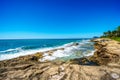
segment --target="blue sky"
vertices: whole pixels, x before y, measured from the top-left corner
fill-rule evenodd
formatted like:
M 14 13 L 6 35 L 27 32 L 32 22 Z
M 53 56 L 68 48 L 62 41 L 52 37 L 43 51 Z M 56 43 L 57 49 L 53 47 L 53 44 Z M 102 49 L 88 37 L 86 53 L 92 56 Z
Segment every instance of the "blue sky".
M 20 38 L 83 38 L 96 36 L 100 36 L 104 31 L 116 29 L 115 28 L 120 25 L 120 1 L 118 0 L 0 0 L 0 39 L 10 39 L 15 38 L 13 39 Z

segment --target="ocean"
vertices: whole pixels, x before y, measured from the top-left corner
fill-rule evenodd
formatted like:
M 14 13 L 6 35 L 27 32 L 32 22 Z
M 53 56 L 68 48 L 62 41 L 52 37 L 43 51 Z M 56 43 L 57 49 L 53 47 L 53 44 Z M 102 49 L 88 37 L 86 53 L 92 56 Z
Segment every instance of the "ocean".
M 43 52 L 54 49 L 63 48 L 65 49 L 61 51 L 62 50 L 58 50 L 51 56 L 47 56 L 43 55 L 45 56 L 43 60 L 47 59 L 49 60 L 60 59 L 69 60 L 67 59 L 79 58 L 84 56 L 88 56 L 93 54 L 94 50 L 93 46 L 93 42 L 90 42 L 90 39 L 86 38 L 83 38 L 79 39 L 4 39 L 6 40 L 2 39 L 0 41 L 0 60 L 4 60 L 14 58 L 21 56 L 32 54 L 36 53 L 37 52 Z M 69 46 L 75 43 L 79 43 L 79 45 L 77 46 Z

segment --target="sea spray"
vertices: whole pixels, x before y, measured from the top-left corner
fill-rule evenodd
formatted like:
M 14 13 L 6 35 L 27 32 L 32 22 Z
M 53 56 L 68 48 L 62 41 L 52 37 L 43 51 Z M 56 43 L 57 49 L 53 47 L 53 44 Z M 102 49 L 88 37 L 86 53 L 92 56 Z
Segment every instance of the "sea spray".
M 95 50 L 93 48 L 93 43 L 88 40 L 89 39 L 83 40 L 84 39 L 80 40 L 82 39 L 78 40 L 80 39 L 76 40 L 77 39 L 73 40 L 66 40 L 62 39 L 64 40 L 47 40 L 45 44 L 45 41 L 43 45 L 43 42 L 42 44 L 40 39 L 37 43 L 38 43 L 37 45 L 36 46 L 36 41 L 34 39 L 35 43 L 34 41 L 35 44 L 34 45 L 32 41 L 31 40 L 32 44 L 36 47 L 31 47 L 31 45 L 26 46 L 27 45 L 21 45 L 23 46 L 15 48 L 11 49 L 13 48 L 7 50 L 1 51 L 0 52 L 0 60 L 2 60 L 14 58 L 21 56 L 23 56 L 36 53 L 37 52 L 42 52 L 49 51 L 54 49 L 58 49 L 57 51 L 53 52 L 51 56 L 49 55 L 46 54 L 48 53 L 43 53 L 43 57 L 44 55 L 43 59 L 41 59 L 42 61 L 49 60 L 59 59 L 63 58 L 70 59 L 79 57 L 83 56 L 84 53 L 84 57 L 86 55 L 92 54 L 90 53 Z M 38 45 L 39 44 L 39 46 L 41 46 L 45 45 L 47 46 L 41 47 L 38 47 Z M 75 43 L 79 43 L 79 45 L 75 46 Z M 60 48 L 64 48 L 64 50 L 59 50 Z M 52 44 L 52 46 L 48 46 L 48 44 L 49 42 L 49 45 Z M 43 41 L 45 40 L 42 40 L 42 42 Z M 54 42 L 54 47 L 53 45 Z M 29 42 L 31 44 L 30 41 Z M 28 42 L 25 43 L 26 44 Z M 23 40 L 22 41 L 23 43 Z

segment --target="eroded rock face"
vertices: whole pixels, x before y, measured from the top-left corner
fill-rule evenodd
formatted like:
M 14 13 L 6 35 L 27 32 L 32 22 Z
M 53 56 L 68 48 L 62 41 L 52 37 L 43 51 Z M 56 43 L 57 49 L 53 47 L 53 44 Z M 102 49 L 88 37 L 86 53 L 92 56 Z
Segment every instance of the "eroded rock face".
M 20 57 L 8 60 L 0 61 L 0 80 L 120 80 L 120 61 L 117 60 L 119 56 L 119 46 L 116 41 L 115 43 L 114 40 L 112 43 L 114 44 L 110 44 L 111 42 L 108 45 L 108 42 L 102 44 L 102 43 L 98 41 L 96 45 L 95 43 L 95 48 L 97 49 L 95 53 L 92 57 L 87 57 L 79 59 L 75 59 L 71 61 L 65 62 L 57 60 L 45 62 L 39 62 L 38 59 L 42 57 L 43 57 L 43 53 L 39 52 L 35 54 L 31 55 L 25 56 Z M 87 63 L 91 61 L 90 60 L 89 58 L 95 62 L 99 64 L 105 64 L 108 62 L 110 63 L 106 65 L 99 65 L 101 66 L 95 65 L 90 65 Z M 117 54 L 117 58 L 116 56 Z M 101 46 L 98 46 L 99 45 Z
M 113 67 L 113 64 L 108 66 L 88 66 L 76 64 L 72 64 L 69 62 L 65 62 L 57 61 L 42 63 L 41 62 L 27 61 L 23 62 L 25 61 L 21 62 L 16 65 L 8 65 L 10 64 L 9 62 L 7 66 L 1 67 L 0 68 L 0 80 L 116 80 L 120 79 L 120 72 L 119 74 L 120 70 L 120 66 L 116 66 L 115 63 Z
M 93 56 L 92 55 L 91 60 L 99 64 L 100 65 L 106 65 L 111 62 L 119 62 L 120 58 L 120 46 L 119 42 L 109 39 L 106 39 L 102 38 L 100 39 L 96 39 L 94 40 L 95 44 L 94 46 L 96 51 L 95 52 Z

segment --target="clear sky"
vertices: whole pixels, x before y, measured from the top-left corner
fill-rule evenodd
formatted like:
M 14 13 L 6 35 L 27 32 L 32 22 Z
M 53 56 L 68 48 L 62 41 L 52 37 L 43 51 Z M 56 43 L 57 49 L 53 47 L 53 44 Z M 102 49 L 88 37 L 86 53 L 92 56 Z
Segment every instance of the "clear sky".
M 120 0 L 0 0 L 0 39 L 15 38 L 13 39 L 20 38 L 83 38 L 96 36 L 100 36 L 104 31 L 115 29 L 119 24 L 120 26 Z

